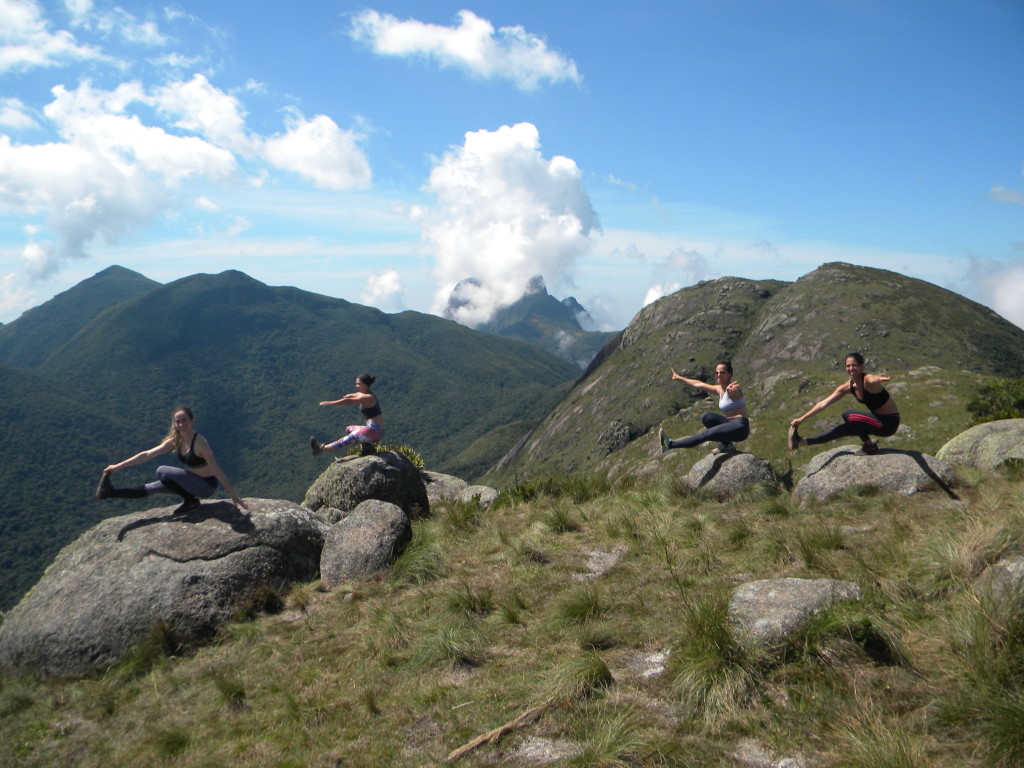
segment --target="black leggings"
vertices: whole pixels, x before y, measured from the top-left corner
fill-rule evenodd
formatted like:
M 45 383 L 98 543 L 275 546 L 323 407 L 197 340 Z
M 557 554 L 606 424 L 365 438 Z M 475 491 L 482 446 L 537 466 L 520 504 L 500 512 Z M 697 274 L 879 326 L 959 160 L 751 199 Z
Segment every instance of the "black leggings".
M 900 414 L 883 415 L 869 414 L 857 411 L 851 410 L 842 413 L 843 423 L 817 436 L 806 438 L 808 445 L 822 444 L 846 437 L 856 436 L 864 443 L 869 442 L 869 435 L 881 437 L 888 437 L 895 434 L 900 424 Z
M 702 414 L 701 420 L 706 429 L 690 437 L 676 440 L 669 440 L 667 445 L 671 448 L 690 448 L 709 441 L 716 441 L 724 443 L 737 442 L 744 440 L 748 437 L 750 432 L 748 417 L 739 417 L 730 419 L 720 414 L 709 411 Z

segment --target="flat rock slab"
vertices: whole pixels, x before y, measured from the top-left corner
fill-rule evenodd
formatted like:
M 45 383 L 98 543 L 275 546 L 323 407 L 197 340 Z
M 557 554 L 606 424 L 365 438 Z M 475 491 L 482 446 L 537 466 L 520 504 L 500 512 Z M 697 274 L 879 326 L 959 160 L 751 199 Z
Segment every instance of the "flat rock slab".
M 747 647 L 774 650 L 783 648 L 806 627 L 812 618 L 838 602 L 855 601 L 861 598 L 861 590 L 857 585 L 849 582 L 826 579 L 811 580 L 794 578 L 750 581 L 734 590 L 728 609 L 729 620 L 740 643 Z
M 196 512 L 173 516 L 173 506 L 146 510 L 102 521 L 63 549 L 41 578 L 0 625 L 0 665 L 36 670 L 47 675 L 78 675 L 104 669 L 120 660 L 161 621 L 167 625 L 176 640 L 187 642 L 211 636 L 264 584 L 278 590 L 289 582 L 315 580 L 327 527 L 308 510 L 285 500 L 247 499 L 251 516 L 245 516 L 227 502 L 204 503 Z
M 882 450 L 873 455 L 866 455 L 857 447 L 843 446 L 816 455 L 808 464 L 794 491 L 801 503 L 812 501 L 824 501 L 855 489 L 879 489 L 906 496 L 925 491 L 942 491 L 955 498 L 952 488 L 956 483 L 956 474 L 948 464 L 932 456 L 914 451 Z
M 937 453 L 938 458 L 950 464 L 991 471 L 1012 460 L 1024 462 L 1024 419 L 1007 419 L 979 424 L 959 434 L 944 445 Z

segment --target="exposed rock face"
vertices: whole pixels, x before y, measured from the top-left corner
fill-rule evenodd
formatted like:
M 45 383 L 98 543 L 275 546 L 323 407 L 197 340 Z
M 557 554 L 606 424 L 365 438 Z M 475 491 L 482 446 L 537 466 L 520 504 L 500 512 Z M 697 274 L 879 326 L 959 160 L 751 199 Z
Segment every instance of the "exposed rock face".
M 684 481 L 693 489 L 705 489 L 721 498 L 728 498 L 758 485 L 775 485 L 776 479 L 768 462 L 749 453 L 710 454 L 694 464 Z
M 460 478 L 454 476 L 436 472 L 424 471 L 421 476 L 425 484 L 427 496 L 431 504 L 441 503 L 450 500 L 458 499 L 464 489 L 468 487 L 468 483 Z
M 977 425 L 956 436 L 944 445 L 937 453 L 938 458 L 950 464 L 987 470 L 993 470 L 1010 460 L 1024 461 L 1024 419 L 1006 419 Z
M 425 485 L 419 470 L 403 453 L 387 451 L 364 457 L 345 458 L 332 462 L 307 490 L 303 505 L 317 513 L 329 523 L 334 523 L 353 510 L 363 501 L 375 499 L 395 504 L 411 517 L 429 514 L 429 502 Z
M 412 534 L 409 518 L 397 505 L 377 500 L 368 500 L 361 503 L 342 521 L 332 526 L 326 538 L 320 561 L 321 575 L 324 582 L 331 587 L 340 583 L 368 578 L 390 566 L 408 543 Z
M 881 450 L 875 455 L 864 455 L 858 447 L 844 446 L 826 451 L 814 457 L 807 465 L 804 475 L 797 484 L 794 492 L 803 504 L 813 500 L 822 501 L 838 496 L 849 490 L 860 488 L 873 488 L 907 495 L 930 490 L 941 490 L 952 496 L 952 487 L 956 482 L 956 474 L 950 466 L 934 457 L 914 451 Z
M 251 518 L 243 515 L 227 502 L 205 503 L 197 512 L 172 516 L 173 505 L 104 520 L 63 549 L 35 587 L 16 605 L 0 628 L 0 664 L 35 669 L 50 675 L 76 675 L 106 668 L 124 657 L 127 651 L 151 631 L 155 622 L 166 622 L 176 640 L 187 641 L 212 635 L 262 584 L 278 589 L 289 582 L 315 579 L 327 527 L 309 511 L 287 501 L 249 499 Z
M 733 591 L 728 610 L 729 618 L 739 642 L 748 647 L 775 650 L 781 649 L 808 624 L 813 617 L 838 602 L 860 600 L 861 590 L 855 583 L 826 579 L 811 580 L 791 578 L 751 581 Z

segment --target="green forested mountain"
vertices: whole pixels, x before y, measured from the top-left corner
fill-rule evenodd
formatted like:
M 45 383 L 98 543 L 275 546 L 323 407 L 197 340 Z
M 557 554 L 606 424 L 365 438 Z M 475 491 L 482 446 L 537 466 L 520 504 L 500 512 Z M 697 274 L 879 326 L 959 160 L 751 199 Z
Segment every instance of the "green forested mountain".
M 0 326 L 0 363 L 23 367 L 33 367 L 43 362 L 46 356 L 66 342 L 86 324 L 107 308 L 126 300 L 146 293 L 158 287 L 159 283 L 131 270 L 115 265 L 106 269 L 53 298 L 44 304 L 27 311 L 14 322 Z
M 965 406 L 984 377 L 1024 377 L 1024 331 L 981 305 L 940 287 L 888 271 L 832 262 L 792 283 L 724 278 L 691 286 L 645 307 L 610 348 L 588 370 L 565 399 L 483 480 L 498 486 L 512 478 L 548 473 L 602 470 L 618 476 L 651 470 L 660 425 L 673 437 L 699 432 L 705 397 L 695 389 L 670 380 L 670 365 L 688 376 L 708 381 L 717 361 L 731 360 L 748 402 L 753 434 L 741 447 L 780 464 L 805 462 L 812 452 L 786 455 L 785 438 L 788 421 L 830 393 L 845 377 L 842 367 L 846 353 L 859 350 L 867 359 L 866 371 L 889 374 L 905 426 L 892 442 L 932 452 L 972 422 Z M 837 421 L 842 411 L 858 406 L 849 398 L 818 416 L 803 432 L 807 434 Z M 690 463 L 706 455 L 706 450 L 674 451 L 674 460 Z
M 317 402 L 352 391 L 355 375 L 365 371 L 377 377 L 375 388 L 386 413 L 386 443 L 407 443 L 421 453 L 430 469 L 484 470 L 506 451 L 513 440 L 483 440 L 492 430 L 504 436 L 508 424 L 519 423 L 519 437 L 562 397 L 580 370 L 530 345 L 476 331 L 437 317 L 413 312 L 390 315 L 359 305 L 290 288 L 271 288 L 237 271 L 215 275 L 197 275 L 159 286 L 99 311 L 53 349 L 40 348 L 40 366 L 3 369 L 4 440 L 0 448 L 4 492 L 0 504 L 0 607 L 8 607 L 33 583 L 58 549 L 102 517 L 124 512 L 130 501 L 95 502 L 92 495 L 102 467 L 157 444 L 168 429 L 172 408 L 185 403 L 195 410 L 198 430 L 205 434 L 241 495 L 299 500 L 329 459 L 311 457 L 307 444 L 310 433 L 323 439 L 340 437 L 346 424 L 359 422 L 356 409 L 318 407 Z M 35 311 L 36 319 L 66 324 L 76 291 L 72 289 L 54 306 L 44 305 Z M 85 298 L 105 294 L 105 282 L 121 283 L 124 273 L 108 270 L 86 282 Z M 160 460 L 118 474 L 118 484 L 148 482 Z M 39 322 L 38 339 L 46 338 L 46 322 Z M 23 317 L 3 329 L 16 331 Z

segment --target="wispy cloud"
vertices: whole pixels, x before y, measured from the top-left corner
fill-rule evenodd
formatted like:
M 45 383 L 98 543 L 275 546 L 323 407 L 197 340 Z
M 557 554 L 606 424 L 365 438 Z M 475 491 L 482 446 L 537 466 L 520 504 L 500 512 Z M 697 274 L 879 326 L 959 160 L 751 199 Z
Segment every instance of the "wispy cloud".
M 1024 193 L 1014 189 L 1008 188 L 1000 185 L 996 185 L 990 188 L 989 193 L 990 197 L 999 202 L 1016 205 L 1024 205 Z
M 67 30 L 51 31 L 48 23 L 42 16 L 40 7 L 31 0 L 0 0 L 0 74 L 12 71 L 59 66 L 72 61 L 91 60 L 102 60 L 107 58 L 98 48 L 78 43 L 73 35 Z
M 442 67 L 455 67 L 481 79 L 501 78 L 510 80 L 523 91 L 533 90 L 544 82 L 554 83 L 565 81 L 580 83 L 581 77 L 574 62 L 549 48 L 543 38 L 528 32 L 521 26 L 502 27 L 496 31 L 491 23 L 466 10 L 457 13 L 457 26 L 434 25 L 412 19 L 404 20 L 373 10 L 366 10 L 353 17 L 350 34 L 355 40 L 368 43 L 374 52 L 381 55 L 401 57 L 421 57 L 434 60 Z

